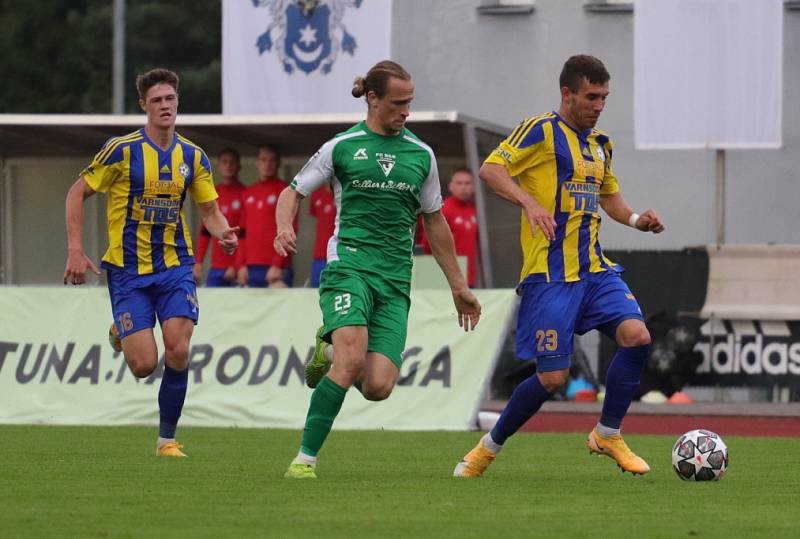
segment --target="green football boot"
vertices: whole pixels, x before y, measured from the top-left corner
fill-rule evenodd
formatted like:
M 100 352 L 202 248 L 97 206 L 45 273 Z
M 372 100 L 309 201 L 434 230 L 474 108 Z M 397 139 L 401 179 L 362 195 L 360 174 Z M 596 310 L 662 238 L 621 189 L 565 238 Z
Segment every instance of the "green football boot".
M 325 326 L 321 326 L 318 330 L 316 336 L 316 346 L 314 354 L 310 361 L 305 365 L 305 381 L 307 386 L 311 388 L 315 388 L 331 367 L 332 362 L 325 357 L 325 350 L 331 345 L 322 339 L 322 332 Z
M 314 467 L 310 465 L 301 463 L 293 462 L 284 475 L 284 478 L 297 479 L 315 479 L 317 478 Z

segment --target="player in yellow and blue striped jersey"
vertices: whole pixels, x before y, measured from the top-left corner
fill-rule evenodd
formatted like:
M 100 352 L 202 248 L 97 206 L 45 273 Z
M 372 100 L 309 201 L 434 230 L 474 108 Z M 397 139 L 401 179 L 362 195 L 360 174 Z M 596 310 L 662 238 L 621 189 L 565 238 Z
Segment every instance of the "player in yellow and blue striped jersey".
M 114 320 L 111 331 L 112 343 L 124 353 L 125 360 L 135 377 L 148 377 L 158 366 L 158 351 L 153 332 L 156 317 L 163 328 L 165 366 L 159 394 L 160 424 L 156 455 L 183 457 L 182 446 L 175 441 L 175 433 L 184 402 L 188 381 L 188 356 L 190 340 L 199 312 L 192 272 L 194 261 L 190 233 L 182 208 L 188 192 L 198 205 L 204 225 L 227 253 L 233 253 L 238 243 L 237 228 L 231 228 L 218 206 L 209 160 L 201 148 L 175 132 L 179 80 L 177 74 L 164 69 L 155 69 L 136 77 L 139 104 L 148 117 L 145 127 L 127 135 L 109 139 L 70 189 L 66 200 L 68 248 L 64 284 L 84 284 L 86 269 L 101 273 L 84 252 L 82 237 L 84 200 L 98 192 L 106 193 L 109 244 L 101 265 L 106 270 Z
M 608 370 L 602 416 L 587 441 L 590 452 L 611 456 L 623 470 L 642 475 L 650 470 L 648 464 L 630 450 L 620 435 L 620 426 L 635 393 L 649 353 L 651 339 L 637 301 L 619 274 L 623 269 L 604 256 L 599 242 L 600 208 L 613 219 L 642 231 L 661 233 L 665 226 L 652 208 L 637 215 L 623 199 L 612 166 L 613 146 L 609 136 L 595 127 L 609 94 L 609 74 L 600 59 L 580 54 L 567 59 L 560 76 L 561 101 L 559 110 L 526 119 L 488 156 L 479 175 L 499 195 L 522 208 L 520 243 L 525 257 L 517 292 L 522 296 L 517 327 L 517 354 L 521 360 L 536 359 L 538 372 L 517 387 L 493 429 L 456 465 L 455 476 L 481 476 L 509 437 L 537 412 L 541 405 L 567 382 L 574 333 L 582 334 L 596 328 L 617 341 L 619 348 Z

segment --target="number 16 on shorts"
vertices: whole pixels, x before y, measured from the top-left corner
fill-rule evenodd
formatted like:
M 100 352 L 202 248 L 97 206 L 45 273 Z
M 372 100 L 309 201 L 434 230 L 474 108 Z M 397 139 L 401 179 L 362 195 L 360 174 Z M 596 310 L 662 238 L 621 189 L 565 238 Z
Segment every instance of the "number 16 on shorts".
M 336 295 L 334 298 L 334 310 L 341 315 L 347 314 L 351 306 L 351 293 L 343 293 L 345 294 Z

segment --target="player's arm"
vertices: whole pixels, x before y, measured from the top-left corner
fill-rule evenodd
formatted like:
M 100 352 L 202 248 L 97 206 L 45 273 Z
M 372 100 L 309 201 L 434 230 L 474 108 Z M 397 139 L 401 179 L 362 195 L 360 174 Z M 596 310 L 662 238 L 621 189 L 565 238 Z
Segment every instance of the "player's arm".
M 535 237 L 537 227 L 541 229 L 546 238 L 552 241 L 555 236 L 555 220 L 551 214 L 517 184 L 504 166 L 496 163 L 484 163 L 479 172 L 479 177 L 499 196 L 515 204 L 523 209 L 530 226 L 532 234 Z
M 212 237 L 218 239 L 221 247 L 226 254 L 232 254 L 236 249 L 238 245 L 238 240 L 237 233 L 240 227 L 230 227 L 226 218 L 220 209 L 216 199 L 206 202 L 198 203 L 203 224 Z
M 277 232 L 274 241 L 274 249 L 280 256 L 285 257 L 297 253 L 296 240 L 296 234 L 294 225 L 295 219 L 299 209 L 299 205 L 304 196 L 291 186 L 289 186 L 283 189 L 279 196 L 276 207 L 276 218 Z
M 287 188 L 283 190 L 279 196 L 276 208 L 276 226 L 277 230 L 273 245 L 276 252 L 281 256 L 286 257 L 297 252 L 295 227 L 300 201 L 311 194 L 326 183 L 333 177 L 334 166 L 333 162 L 337 139 L 331 139 L 324 144 L 304 165 Z
M 82 237 L 84 207 L 84 203 L 86 199 L 95 194 L 94 190 L 88 185 L 83 176 L 80 176 L 69 190 L 66 199 L 66 226 L 68 245 L 68 254 L 64 276 L 64 285 L 69 283 L 78 285 L 85 283 L 85 273 L 88 268 L 99 276 L 100 272 L 93 262 L 85 255 Z
M 435 212 L 423 214 L 424 225 L 432 253 L 445 276 L 450 287 L 458 313 L 459 324 L 466 331 L 473 329 L 477 325 L 480 318 L 481 310 L 480 304 L 469 288 L 457 262 L 454 242 L 450 228 L 440 210 Z
M 620 223 L 631 226 L 641 231 L 659 233 L 665 229 L 664 225 L 657 213 L 652 209 L 648 209 L 640 215 L 635 213 L 625 200 L 619 191 L 615 193 L 600 196 L 600 205 L 603 209 L 611 218 Z

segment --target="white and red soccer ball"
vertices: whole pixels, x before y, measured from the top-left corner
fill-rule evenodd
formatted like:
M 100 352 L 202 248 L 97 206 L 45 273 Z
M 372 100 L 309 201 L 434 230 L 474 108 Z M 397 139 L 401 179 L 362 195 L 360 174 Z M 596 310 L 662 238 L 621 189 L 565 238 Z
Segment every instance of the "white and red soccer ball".
M 702 429 L 697 429 L 688 432 L 679 437 L 672 449 L 672 460 L 673 468 L 678 476 L 683 480 L 690 481 L 717 481 L 726 473 L 728 466 L 728 452 L 727 447 L 720 436 L 713 432 Z

